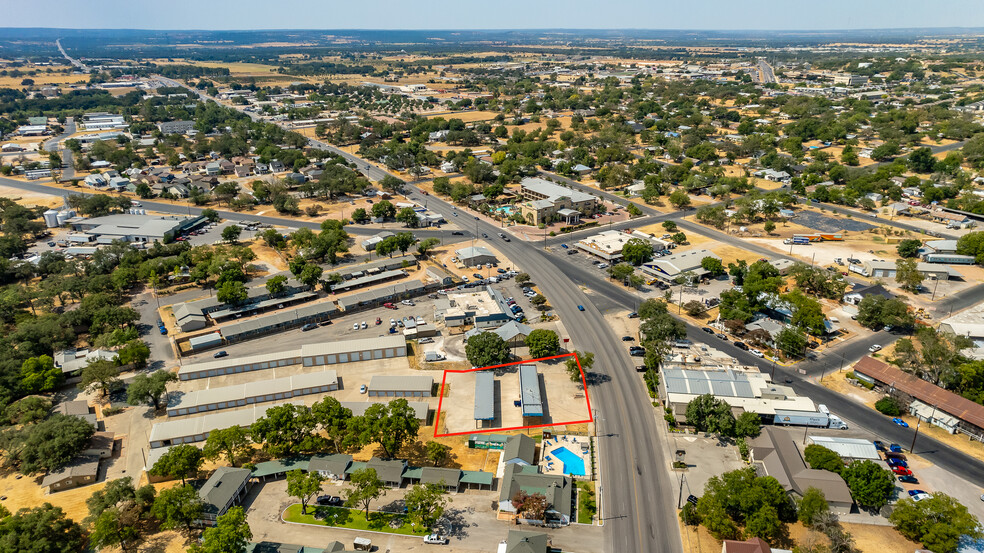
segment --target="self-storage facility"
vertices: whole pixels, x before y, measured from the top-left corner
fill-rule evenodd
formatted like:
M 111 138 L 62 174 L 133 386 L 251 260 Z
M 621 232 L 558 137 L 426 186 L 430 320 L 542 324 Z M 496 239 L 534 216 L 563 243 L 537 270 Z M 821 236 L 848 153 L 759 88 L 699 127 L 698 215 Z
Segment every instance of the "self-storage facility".
M 245 406 L 253 404 L 288 399 L 305 395 L 334 391 L 338 389 L 338 380 L 336 370 L 326 370 L 321 372 L 303 374 L 236 385 L 172 394 L 167 409 L 167 414 L 172 417 Z

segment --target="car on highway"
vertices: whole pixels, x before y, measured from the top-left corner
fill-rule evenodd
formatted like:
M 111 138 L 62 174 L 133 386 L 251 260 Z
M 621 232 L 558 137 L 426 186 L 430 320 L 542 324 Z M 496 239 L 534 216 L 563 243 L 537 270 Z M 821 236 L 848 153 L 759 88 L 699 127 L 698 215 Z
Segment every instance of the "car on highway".
M 444 545 L 448 544 L 449 539 L 444 537 L 437 534 L 429 534 L 422 539 L 425 544 L 433 544 Z
M 721 333 L 716 333 L 715 336 L 720 339 L 727 342 L 728 341 L 727 336 Z
M 311 323 L 309 323 L 302 326 L 301 330 L 305 332 L 308 331 L 313 330 L 317 328 L 317 324 Z
M 596 266 L 600 269 L 604 269 L 609 267 L 609 264 L 607 263 L 601 262 L 603 263 L 600 263 Z
M 760 358 L 764 358 L 764 355 L 760 350 L 756 349 L 750 349 L 749 352 L 753 355 Z
M 474 216 L 474 220 L 479 220 L 479 217 L 478 216 Z
M 578 310 L 583 312 L 585 310 L 583 306 L 584 305 L 579 305 L 577 306 Z
M 452 236 L 463 236 L 463 232 L 459 231 L 454 231 L 450 234 L 452 234 Z
M 368 325 L 364 320 L 361 324 L 361 328 L 363 329 L 367 329 L 368 327 Z
M 892 419 L 893 423 L 894 423 L 904 428 L 908 428 L 909 427 L 908 423 L 900 418 L 896 417 Z
M 916 489 L 912 489 L 914 490 L 908 490 L 908 495 L 910 496 L 914 496 L 918 494 L 926 494 L 929 493 L 923 490 Z
M 702 329 L 701 330 L 709 334 L 714 334 L 715 332 L 712 328 L 708 327 L 702 327 Z
M 645 356 L 646 351 L 644 347 L 636 346 L 631 346 L 629 349 L 630 356 L 638 356 L 640 357 Z
M 882 349 L 882 346 L 878 345 L 879 344 L 875 344 L 869 347 L 869 352 L 873 353 L 878 351 Z
M 738 341 L 733 344 L 737 347 L 737 348 L 745 351 L 749 351 L 749 347 L 744 342 Z
M 561 244 L 561 246 L 563 249 L 567 249 L 569 248 L 567 244 Z
M 893 466 L 895 467 L 891 467 L 892 472 L 899 476 L 912 476 L 913 474 L 911 470 L 905 467 L 897 466 Z
M 487 239 L 489 237 L 487 233 L 482 233 L 482 237 Z
M 213 354 L 213 358 L 220 358 L 228 356 L 228 354 L 224 349 Z
M 326 320 L 318 323 L 318 326 L 328 326 L 333 324 L 334 323 L 330 320 Z
M 634 341 L 634 338 L 631 336 L 622 336 L 621 340 L 624 342 L 629 342 Z
M 353 328 L 354 330 L 358 330 L 359 328 L 359 323 L 354 323 Z
M 902 449 L 900 445 L 893 443 L 889 446 L 889 451 L 897 453 L 901 453 Z

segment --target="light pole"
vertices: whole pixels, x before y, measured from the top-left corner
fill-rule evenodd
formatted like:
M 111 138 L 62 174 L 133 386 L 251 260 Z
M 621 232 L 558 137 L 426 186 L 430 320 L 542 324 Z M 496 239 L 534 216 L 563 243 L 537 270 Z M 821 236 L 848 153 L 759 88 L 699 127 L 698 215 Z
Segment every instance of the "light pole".
M 910 446 L 910 454 L 914 453 L 914 447 L 916 440 L 918 436 L 918 432 L 921 421 L 921 419 L 918 414 L 916 415 L 917 421 L 917 425 L 915 429 L 913 438 L 912 442 Z M 937 407 L 934 403 L 932 413 L 928 420 L 930 423 L 935 416 L 935 412 Z

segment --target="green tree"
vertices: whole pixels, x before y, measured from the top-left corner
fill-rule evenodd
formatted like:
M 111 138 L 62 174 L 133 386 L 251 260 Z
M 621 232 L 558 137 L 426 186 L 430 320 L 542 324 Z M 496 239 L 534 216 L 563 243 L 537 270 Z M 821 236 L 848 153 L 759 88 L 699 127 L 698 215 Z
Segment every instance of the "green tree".
M 119 378 L 119 368 L 109 361 L 100 359 L 89 362 L 82 370 L 81 375 L 81 379 L 78 386 L 81 390 L 88 392 L 100 391 L 105 396 L 122 384 Z
M 652 261 L 654 253 L 652 243 L 638 238 L 632 238 L 626 242 L 622 249 L 622 256 L 625 261 L 633 265 L 637 266 L 645 262 Z
M 374 206 L 371 209 L 372 216 L 375 218 L 391 218 L 395 216 L 396 212 L 395 206 L 390 202 L 386 200 L 382 200 L 372 205 Z
M 150 357 L 150 347 L 142 340 L 135 339 L 129 341 L 117 350 L 116 356 L 114 360 L 118 365 L 140 369 L 145 368 Z
M 718 257 L 706 256 L 701 261 L 701 267 L 708 272 L 709 275 L 713 278 L 724 274 L 725 270 L 722 262 Z
M 742 438 L 759 436 L 761 429 L 761 419 L 758 414 L 748 411 L 741 414 L 736 420 L 734 428 L 734 433 L 736 437 Z
M 839 474 L 843 471 L 845 465 L 842 459 L 836 452 L 818 444 L 809 444 L 804 451 L 804 459 L 812 469 L 825 470 Z
M 916 239 L 907 239 L 900 242 L 897 246 L 897 252 L 900 257 L 905 258 L 913 258 L 917 257 L 922 244 L 920 240 Z
M 583 352 L 575 351 L 573 356 L 569 358 L 565 362 L 565 368 L 572 382 L 578 382 L 582 381 L 582 370 L 585 377 L 593 366 L 594 356 L 593 352 Z
M 184 526 L 190 533 L 193 529 L 192 524 L 200 518 L 204 510 L 204 505 L 194 487 L 190 485 L 162 489 L 154 502 L 150 512 L 161 522 L 161 527 L 165 529 L 176 529 Z
M 684 232 L 677 232 L 670 237 L 672 241 L 677 244 L 683 244 L 687 242 L 687 238 Z
M 7 406 L 3 411 L 3 415 L 0 424 L 5 423 L 11 425 L 26 425 L 42 421 L 46 419 L 51 409 L 51 401 L 47 398 L 36 396 L 27 396 L 16 401 Z
M 909 154 L 907 164 L 912 171 L 918 173 L 932 173 L 935 169 L 937 165 L 937 161 L 933 156 L 932 150 L 928 147 L 922 147 L 915 150 Z
M 433 462 L 435 467 L 442 465 L 449 461 L 453 452 L 450 447 L 439 442 L 433 441 L 428 441 L 425 445 L 425 454 L 428 459 Z
M 386 175 L 380 182 L 381 187 L 385 190 L 388 190 L 395 193 L 399 193 L 404 189 L 405 182 L 398 178 L 391 175 Z
M 776 225 L 774 221 L 769 220 L 764 223 L 764 230 L 767 234 L 771 234 L 775 229 Z
M 404 500 L 408 515 L 415 528 L 430 530 L 443 515 L 449 502 L 446 496 L 446 492 L 443 486 L 439 484 L 417 484 L 406 493 Z
M 869 460 L 854 461 L 840 472 L 846 482 L 856 503 L 860 506 L 875 510 L 879 509 L 886 504 L 894 489 L 895 479 L 890 471 Z
M 129 551 L 131 547 L 135 547 L 140 537 L 138 522 L 139 518 L 133 510 L 125 504 L 112 507 L 102 512 L 95 520 L 89 536 L 90 544 L 100 549 L 119 545 L 123 552 Z
M 717 433 L 726 436 L 732 436 L 735 426 L 735 420 L 728 403 L 709 394 L 704 394 L 695 398 L 688 403 L 686 411 L 687 422 L 694 427 L 697 431 Z
M 339 453 L 358 440 L 357 433 L 353 431 L 355 426 L 350 424 L 353 418 L 352 411 L 342 406 L 340 402 L 335 398 L 328 396 L 314 404 L 311 409 L 312 414 L 317 424 L 328 436 L 329 441 L 331 441 L 335 452 Z
M 221 235 L 222 239 L 227 242 L 232 243 L 237 243 L 242 232 L 242 228 L 237 225 L 229 225 L 222 230 Z
M 917 261 L 910 259 L 898 259 L 896 262 L 896 275 L 895 279 L 901 286 L 905 290 L 914 292 L 918 290 L 925 277 L 917 268 Z
M 254 442 L 263 444 L 264 450 L 276 457 L 287 457 L 299 450 L 308 449 L 312 447 L 314 439 L 319 438 L 313 431 L 316 423 L 311 410 L 302 405 L 285 404 L 266 409 L 265 416 L 257 420 L 250 426 L 249 433 Z
M 41 356 L 28 358 L 21 364 L 21 386 L 26 393 L 36 393 L 50 391 L 56 388 L 62 381 L 64 377 L 60 368 L 55 367 L 53 360 L 49 355 L 42 355 Z
M 308 263 L 303 268 L 297 278 L 298 281 L 310 288 L 315 288 L 323 273 L 323 268 L 319 265 L 312 263 Z
M 745 529 L 745 535 L 749 536 L 758 537 L 768 542 L 773 543 L 785 540 L 788 536 L 788 528 L 786 524 L 780 520 L 776 509 L 770 505 L 763 505 L 760 509 L 747 518 Z
M 705 485 L 703 496 L 698 500 L 697 511 L 705 526 L 715 537 L 733 539 L 741 536 L 739 526 L 746 525 L 746 533 L 773 540 L 786 535 L 785 524 L 796 520 L 795 507 L 782 485 L 773 477 L 757 477 L 752 466 L 712 477 Z
M 369 215 L 364 208 L 356 208 L 352 213 L 352 220 L 356 223 L 362 224 L 369 220 Z
M 211 222 L 218 222 L 220 219 L 219 213 L 215 210 L 210 208 L 206 208 L 201 211 L 201 215 Z
M 876 401 L 875 406 L 876 410 L 885 415 L 895 417 L 901 415 L 903 411 L 897 399 L 887 395 Z
M 86 540 L 81 526 L 66 516 L 63 510 L 46 502 L 40 506 L 29 509 L 24 508 L 9 516 L 0 519 L 0 553 L 75 553 L 85 550 Z
M 807 344 L 807 339 L 805 333 L 794 327 L 784 327 L 775 338 L 776 347 L 786 356 L 797 358 L 802 356 Z
M 287 492 L 288 496 L 297 498 L 301 501 L 302 509 L 302 514 L 306 514 L 307 505 L 310 500 L 321 491 L 324 483 L 324 479 L 318 471 L 305 472 L 298 469 L 286 472 L 287 488 Z
M 371 502 L 385 495 L 385 484 L 377 475 L 376 471 L 371 468 L 367 468 L 354 471 L 350 477 L 350 483 L 351 487 L 345 490 L 344 494 L 346 498 L 346 505 L 351 506 L 358 506 L 365 511 L 366 520 L 369 520 L 370 516 L 369 506 Z
M 467 339 L 465 351 L 468 360 L 474 367 L 485 367 L 503 364 L 509 360 L 510 354 L 508 344 L 499 336 L 492 332 L 482 332 Z
M 222 303 L 233 306 L 243 304 L 248 298 L 248 291 L 243 283 L 239 281 L 225 281 L 219 288 L 215 297 Z
M 401 398 L 390 401 L 388 404 L 378 403 L 371 405 L 360 419 L 358 425 L 361 431 L 363 443 L 380 443 L 387 457 L 394 457 L 406 445 L 414 441 L 419 430 L 419 422 L 414 411 L 406 400 Z
M 560 347 L 559 339 L 555 331 L 547 329 L 534 329 L 527 337 L 525 342 L 531 357 L 536 358 L 546 357 L 556 355 Z
M 427 257 L 433 249 L 441 243 L 440 239 L 436 238 L 428 238 L 423 240 L 417 244 L 417 253 L 422 257 Z
M 822 491 L 814 487 L 809 487 L 799 502 L 797 516 L 798 520 L 808 527 L 812 527 L 820 518 L 823 514 L 829 512 L 829 506 Z
M 137 405 L 150 401 L 158 412 L 165 404 L 161 402 L 167 392 L 167 385 L 172 382 L 176 382 L 178 378 L 176 374 L 166 370 L 159 370 L 148 376 L 147 374 L 139 374 L 134 377 L 127 389 L 127 402 L 131 405 Z
M 935 493 L 930 497 L 917 502 L 908 497 L 897 502 L 889 519 L 900 533 L 910 540 L 921 542 L 924 547 L 936 553 L 955 553 L 963 536 L 979 540 L 982 536 L 982 529 L 978 520 L 961 504 L 953 498 L 943 493 Z
M 158 459 L 148 473 L 155 476 L 179 477 L 182 481 L 182 485 L 186 485 L 186 478 L 197 475 L 204 461 L 204 456 L 202 450 L 190 444 L 181 444 L 172 447 Z
M 233 426 L 223 429 L 217 429 L 210 432 L 203 448 L 203 455 L 206 460 L 214 461 L 224 456 L 225 460 L 232 466 L 237 466 L 237 462 L 250 457 L 253 451 L 247 430 L 238 426 Z
M 669 202 L 678 209 L 683 209 L 691 205 L 689 194 L 683 190 L 678 189 L 671 193 L 668 198 Z
M 243 508 L 237 506 L 229 509 L 225 514 L 218 517 L 215 527 L 208 528 L 203 532 L 200 542 L 194 544 L 189 548 L 189 553 L 244 553 L 253 536 L 248 524 Z
M 706 305 L 700 301 L 695 300 L 691 300 L 686 302 L 681 306 L 685 312 L 689 315 L 694 317 L 702 315 L 706 313 L 707 309 Z
M 405 226 L 412 228 L 416 228 L 420 222 L 416 212 L 413 208 L 407 207 L 400 210 L 395 217 L 397 221 L 404 223 Z
M 272 296 L 277 296 L 282 294 L 285 292 L 288 279 L 285 275 L 276 275 L 266 280 L 265 286 L 268 292 Z

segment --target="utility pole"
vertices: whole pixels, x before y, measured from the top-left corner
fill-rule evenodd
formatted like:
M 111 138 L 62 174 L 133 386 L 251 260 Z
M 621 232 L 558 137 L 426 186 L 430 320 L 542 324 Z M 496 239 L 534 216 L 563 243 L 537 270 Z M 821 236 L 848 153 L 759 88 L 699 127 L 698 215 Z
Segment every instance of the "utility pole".
M 914 446 L 918 435 L 919 427 L 921 422 L 921 418 L 916 414 L 917 422 L 917 426 L 915 430 L 912 442 L 910 446 L 910 454 L 914 453 Z M 934 403 L 932 413 L 928 420 L 930 423 L 935 416 L 935 412 L 937 407 Z

